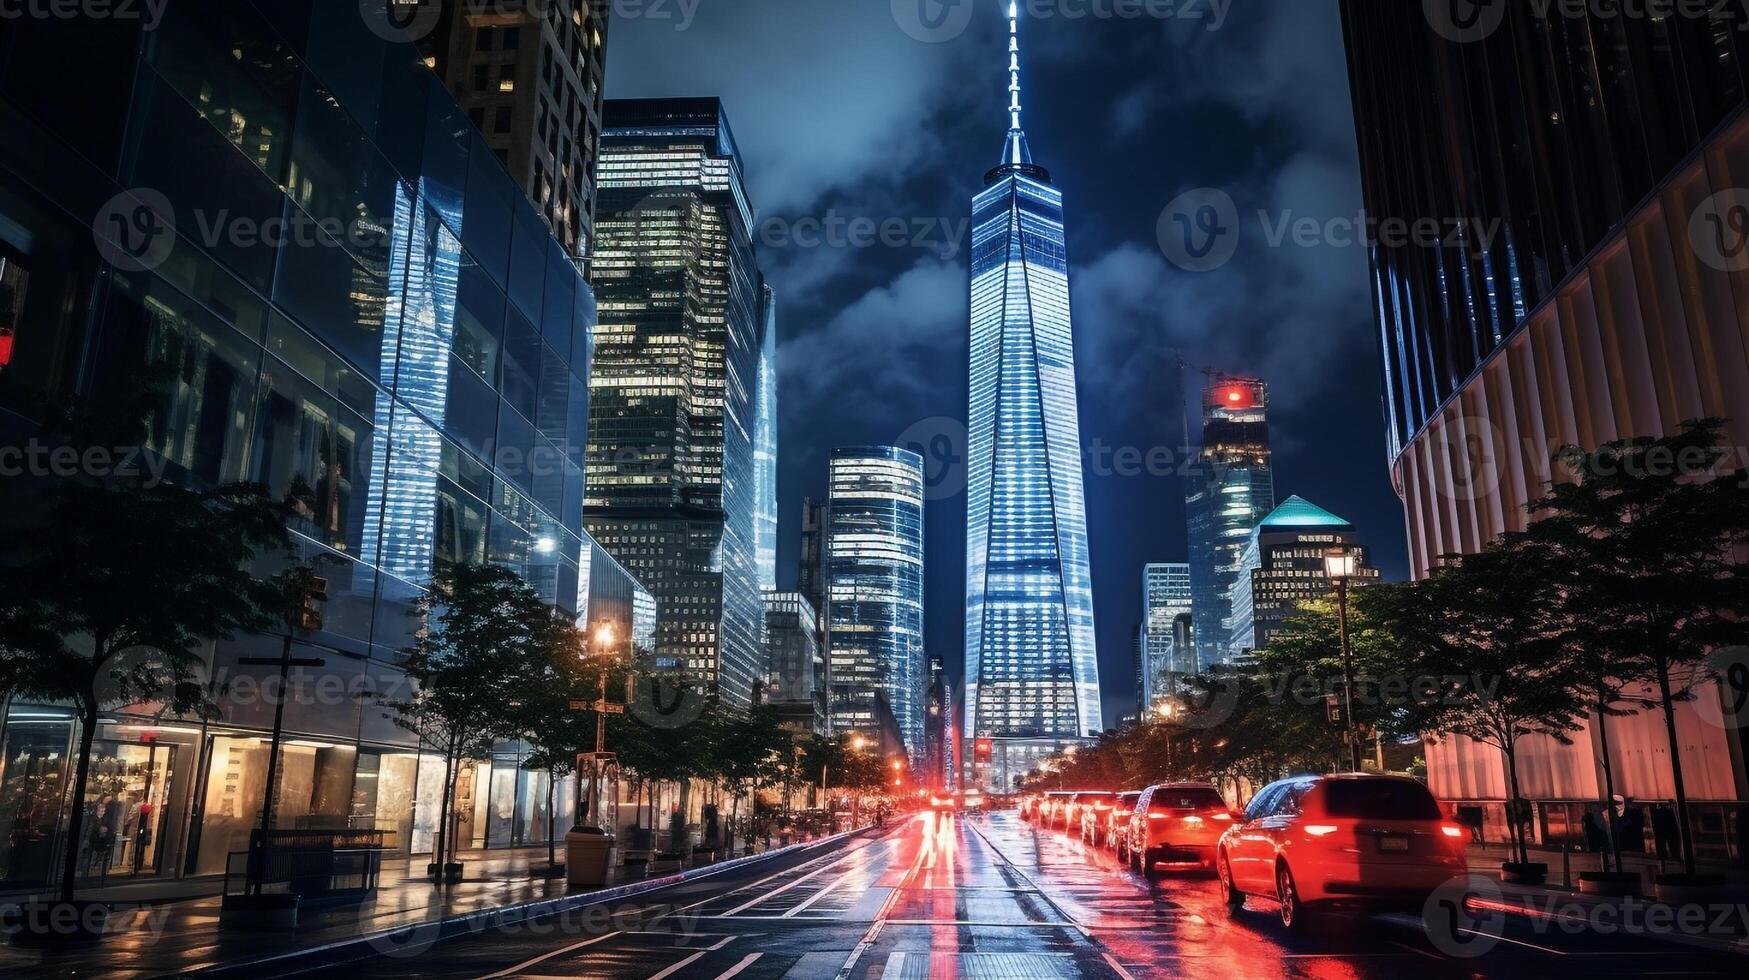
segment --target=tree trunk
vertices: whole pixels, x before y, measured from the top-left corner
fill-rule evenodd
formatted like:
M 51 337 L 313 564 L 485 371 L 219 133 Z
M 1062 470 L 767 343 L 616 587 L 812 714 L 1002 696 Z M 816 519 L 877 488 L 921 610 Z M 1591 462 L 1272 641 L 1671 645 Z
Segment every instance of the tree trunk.
M 1671 757 L 1671 767 L 1677 807 L 1678 827 L 1681 852 L 1685 873 L 1692 875 L 1696 870 L 1690 828 L 1688 805 L 1680 757 L 1680 744 L 1674 720 L 1674 707 L 1669 676 L 1668 663 L 1661 656 L 1657 662 L 1657 672 L 1662 710 Z
M 1518 863 L 1528 863 L 1528 849 L 1524 837 L 1524 830 L 1520 819 L 1521 799 L 1518 773 L 1516 763 L 1515 740 L 1509 732 L 1503 743 L 1503 752 L 1507 766 L 1509 785 L 1508 820 L 1509 828 Z
M 549 767 L 549 775 L 547 791 L 548 821 L 547 836 L 549 864 L 549 868 L 556 865 L 556 837 L 555 830 L 556 826 L 555 817 L 556 796 L 555 787 L 559 774 Z
M 446 751 L 444 758 L 444 770 L 440 794 L 436 833 L 432 855 L 432 862 L 436 867 L 437 881 L 442 882 L 444 878 L 444 866 L 447 861 L 449 830 L 449 811 L 454 778 L 453 773 L 454 763 L 452 754 Z
M 1606 871 L 1610 869 L 1609 865 L 1613 863 L 1614 871 L 1622 871 L 1620 844 L 1612 822 L 1614 793 L 1613 766 L 1610 757 L 1608 715 L 1608 697 L 1601 687 L 1598 693 L 1598 731 L 1604 783 L 1604 808 L 1602 819 L 1609 847 L 1602 855 Z
M 92 750 L 97 724 L 97 711 L 94 701 L 89 705 L 81 705 L 79 747 L 75 765 L 75 779 L 71 798 L 60 889 L 60 902 L 70 902 L 74 900 L 81 840 L 84 832 L 85 797 L 87 788 Z

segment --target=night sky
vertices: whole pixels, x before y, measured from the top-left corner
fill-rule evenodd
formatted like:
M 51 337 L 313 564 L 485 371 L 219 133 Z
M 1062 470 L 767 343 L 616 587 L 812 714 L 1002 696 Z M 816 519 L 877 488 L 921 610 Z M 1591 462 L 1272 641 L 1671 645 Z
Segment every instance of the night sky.
M 1031 150 L 1065 193 L 1096 617 L 1106 725 L 1134 707 L 1131 632 L 1140 615 L 1140 568 L 1145 562 L 1186 560 L 1182 483 L 1170 465 L 1121 476 L 1114 448 L 1178 453 L 1183 441 L 1175 349 L 1194 367 L 1260 374 L 1272 385 L 1276 497 L 1299 494 L 1354 522 L 1390 580 L 1407 575 L 1402 511 L 1389 484 L 1365 252 L 1344 233 L 1360 212 L 1360 186 L 1336 0 L 1216 0 L 1152 4 L 1175 16 L 1115 18 L 1112 0 L 1022 2 L 1023 104 Z M 722 96 L 745 163 L 764 271 L 779 295 L 781 513 L 780 587 L 793 587 L 801 498 L 823 495 L 831 446 L 921 442 L 935 490 L 927 505 L 927 643 L 957 677 L 961 666 L 964 590 L 963 433 L 968 333 L 966 221 L 984 172 L 998 162 L 1006 125 L 1006 1 L 860 0 L 615 0 L 606 60 L 608 97 Z M 1158 227 L 1174 198 L 1210 186 L 1236 201 L 1239 234 L 1234 258 L 1214 271 L 1188 272 L 1167 261 Z M 1318 244 L 1270 243 L 1282 220 L 1342 221 Z M 939 30 L 921 28 L 920 1 Z

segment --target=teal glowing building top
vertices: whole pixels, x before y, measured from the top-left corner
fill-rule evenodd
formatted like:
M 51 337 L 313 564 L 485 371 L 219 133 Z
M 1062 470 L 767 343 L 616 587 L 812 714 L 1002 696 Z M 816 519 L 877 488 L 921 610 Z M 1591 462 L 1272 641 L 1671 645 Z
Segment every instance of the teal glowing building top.
M 970 310 L 965 732 L 994 742 L 990 772 L 981 781 L 1005 787 L 1039 757 L 1102 730 L 1083 487 L 1062 196 L 1045 169 L 1034 163 L 1021 126 L 1017 9 L 1009 6 L 1009 125 L 1001 164 L 986 175 L 986 188 L 974 198 Z

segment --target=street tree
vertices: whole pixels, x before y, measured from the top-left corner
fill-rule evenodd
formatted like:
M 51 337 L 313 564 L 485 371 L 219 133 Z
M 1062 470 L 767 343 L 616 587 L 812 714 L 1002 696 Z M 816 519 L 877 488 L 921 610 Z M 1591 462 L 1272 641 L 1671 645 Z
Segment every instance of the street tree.
M 1571 624 L 1560 614 L 1553 580 L 1548 574 L 1548 550 L 1521 535 L 1507 535 L 1472 554 L 1447 557 L 1431 576 L 1412 587 L 1428 596 L 1428 619 L 1402 623 L 1401 630 L 1422 645 L 1425 675 L 1440 679 L 1441 688 L 1426 722 L 1431 735 L 1460 735 L 1494 748 L 1502 754 L 1508 786 L 1508 822 L 1518 864 L 1529 864 L 1524 822 L 1529 810 L 1521 789 L 1519 758 L 1520 741 L 1529 736 L 1547 736 L 1565 744 L 1582 728 L 1588 685 L 1582 662 L 1569 657 Z
M 1649 687 L 1663 719 L 1676 800 L 1683 866 L 1689 876 L 1696 872 L 1692 829 L 1674 705 L 1694 697 L 1696 687 L 1711 676 L 1705 659 L 1716 648 L 1742 643 L 1749 604 L 1741 557 L 1749 547 L 1749 489 L 1739 475 L 1719 479 L 1731 462 L 1721 444 L 1723 422 L 1708 419 L 1686 422 L 1672 435 L 1614 441 L 1592 451 L 1570 446 L 1557 453 L 1557 462 L 1572 479 L 1554 484 L 1535 505 L 1537 538 L 1553 542 L 1564 562 L 1583 569 L 1583 586 L 1563 597 L 1563 607 L 1590 644 L 1608 651 L 1607 668 L 1619 672 L 1619 680 Z
M 287 613 L 283 584 L 258 572 L 261 565 L 284 558 L 289 546 L 285 523 L 291 508 L 261 485 L 238 483 L 209 487 L 185 486 L 94 470 L 46 482 L 8 516 L 9 563 L 0 572 L 0 677 L 14 694 L 72 703 L 80 725 L 58 895 L 63 903 L 73 900 L 93 743 L 102 711 L 140 704 L 162 714 L 209 716 L 217 709 L 206 681 L 204 647 L 212 641 L 273 628 Z M 32 406 L 42 423 L 36 438 L 76 455 L 146 444 L 150 420 L 163 401 L 157 373 L 149 373 L 142 382 L 98 396 Z
M 493 565 L 455 564 L 442 570 L 415 609 L 422 621 L 404 668 L 414 687 L 409 697 L 384 699 L 394 723 L 416 736 L 422 746 L 440 755 L 444 765 L 432 872 L 448 877 L 456 848 L 449 823 L 457 781 L 463 762 L 487 757 L 495 740 L 515 727 L 513 704 L 519 693 L 518 674 L 545 654 L 549 638 L 541 626 L 550 614 L 544 601 L 515 572 Z

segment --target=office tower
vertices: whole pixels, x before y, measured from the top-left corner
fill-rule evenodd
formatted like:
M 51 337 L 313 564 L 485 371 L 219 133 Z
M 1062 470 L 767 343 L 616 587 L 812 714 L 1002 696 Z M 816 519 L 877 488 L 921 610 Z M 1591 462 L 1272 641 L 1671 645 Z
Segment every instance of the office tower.
M 922 765 L 927 671 L 923 645 L 924 548 L 922 458 L 915 453 L 892 447 L 837 448 L 831 452 L 829 478 L 830 523 L 826 563 L 826 580 L 831 636 L 829 668 L 829 710 L 834 729 L 881 737 L 881 706 L 889 709 L 907 755 L 916 767 Z
M 1017 8 L 1009 6 L 1007 133 L 1001 163 L 985 175 L 985 189 L 974 197 L 970 329 L 965 675 L 966 723 L 973 738 L 991 738 L 992 759 L 982 773 L 1003 790 L 1045 756 L 1102 730 L 1083 488 L 1062 194 L 1031 155 L 1021 124 Z
M 1552 447 L 1670 433 L 1686 418 L 1727 418 L 1724 443 L 1749 446 L 1749 313 L 1739 301 L 1746 265 L 1742 161 L 1749 152 L 1745 70 L 1749 46 L 1740 18 L 1710 8 L 1698 14 L 1648 17 L 1629 7 L 1590 6 L 1587 17 L 1537 16 L 1528 4 L 1479 5 L 1467 31 L 1404 4 L 1343 0 L 1342 8 L 1366 212 L 1373 218 L 1443 229 L 1436 245 L 1420 236 L 1370 249 L 1391 475 L 1404 507 L 1412 575 L 1426 576 L 1444 554 L 1474 552 L 1501 533 L 1522 528 L 1547 479 Z M 1735 845 L 1723 821 L 1749 793 L 1749 736 L 1690 713 L 1721 693 L 1707 685 L 1677 707 L 1687 757 L 1717 774 L 1688 790 L 1697 810 L 1696 845 L 1718 853 Z M 1429 779 L 1440 798 L 1499 807 L 1498 751 L 1455 738 L 1428 744 Z M 1595 732 L 1587 730 L 1565 744 L 1539 739 L 1520 756 L 1521 770 L 1551 774 L 1527 794 L 1540 802 L 1585 795 L 1568 787 L 1602 785 Z M 1669 753 L 1667 742 L 1652 726 L 1610 725 L 1615 792 L 1632 798 L 1668 799 L 1671 792 L 1658 767 L 1622 763 Z
M 748 231 L 751 215 L 732 132 L 717 99 L 613 100 L 606 104 L 593 275 L 599 307 L 589 419 L 589 462 L 586 517 L 595 537 L 653 590 L 661 608 L 656 647 L 659 665 L 683 670 L 716 687 L 727 703 L 746 705 L 764 669 L 763 609 L 756 556 L 758 367 L 764 323 L 762 282 Z
M 761 287 L 761 316 L 763 341 L 760 348 L 757 372 L 758 391 L 754 443 L 755 475 L 756 479 L 755 552 L 759 583 L 763 592 L 777 589 L 778 508 L 777 379 L 776 301 L 774 291 L 767 283 Z
M 826 503 L 805 497 L 802 506 L 800 552 L 798 558 L 798 590 L 812 602 L 823 617 L 826 609 L 826 575 L 825 560 L 827 552 L 828 511 Z
M 441 78 L 493 152 L 536 207 L 547 226 L 576 261 L 587 261 L 596 205 L 595 174 L 603 115 L 604 44 L 610 5 L 589 0 L 544 0 L 538 3 L 484 3 L 479 0 L 444 0 L 442 15 L 419 43 L 427 64 Z
M 416 50 L 370 32 L 357 4 L 180 0 L 162 7 L 162 19 L 7 17 L 0 37 L 0 117 L 6 120 L 0 175 L 0 318 L 12 346 L 0 348 L 0 384 L 44 389 L 55 398 L 109 395 L 168 358 L 176 376 L 157 394 L 136 466 L 162 466 L 166 484 L 201 490 L 236 481 L 258 482 L 277 498 L 300 485 L 309 492 L 287 519 L 293 553 L 328 580 L 319 628 L 289 638 L 297 659 L 284 716 L 278 825 L 384 829 L 391 860 L 431 852 L 443 763 L 363 692 L 408 691 L 401 669 L 432 574 L 451 564 L 492 562 L 520 573 L 553 606 L 636 639 L 654 605 L 639 583 L 591 543 L 582 523 L 582 433 L 595 305 L 588 284 Z M 0 850 L 0 881 L 21 892 L 43 890 L 54 850 L 79 847 L 79 889 L 125 882 L 144 901 L 185 897 L 221 877 L 256 825 L 266 780 L 275 666 L 288 637 L 277 627 L 216 640 L 206 649 L 217 714 L 179 720 L 161 705 L 110 705 L 89 734 L 98 761 L 85 799 L 72 799 L 67 761 L 81 736 L 76 710 L 13 690 L 0 721 L 0 791 L 9 837 Z M 456 820 L 463 847 L 527 846 L 550 834 L 546 772 L 526 766 L 526 746 L 506 742 L 462 767 L 459 792 L 479 802 Z M 297 221 L 314 237 L 199 235 L 195 215 Z M 72 806 L 118 813 L 113 846 L 66 838 Z M 0 504 L 13 519 L 28 520 L 37 481 L 0 479 Z M 9 441 L 35 431 L 28 405 L 9 399 L 0 423 Z M 29 79 L 78 78 L 78 113 L 67 112 L 66 90 Z M 570 780 L 558 779 L 556 810 L 570 811 Z M 364 232 L 333 239 L 318 227 Z M 538 449 L 544 474 L 526 463 Z
M 1196 664 L 1186 667 L 1200 672 L 1227 659 L 1229 644 L 1227 621 L 1231 615 L 1231 591 L 1237 578 L 1241 553 L 1254 526 L 1275 507 L 1267 417 L 1267 386 L 1261 380 L 1212 374 L 1202 394 L 1203 436 L 1195 470 L 1187 477 L 1186 504 L 1192 613 L 1195 628 Z
M 820 645 L 817 618 L 812 604 L 800 593 L 769 591 L 763 595 L 769 660 L 763 695 L 764 701 L 776 710 L 783 727 L 799 735 L 825 733 L 825 663 Z
M 1326 573 L 1325 557 L 1331 548 L 1340 546 L 1356 557 L 1357 571 L 1349 578 L 1352 586 L 1371 584 L 1379 579 L 1379 571 L 1367 564 L 1367 549 L 1358 541 L 1353 524 L 1295 495 L 1288 498 L 1254 528 L 1241 555 L 1239 573 L 1232 591 L 1228 660 L 1237 660 L 1267 645 L 1285 621 L 1294 615 L 1300 603 L 1331 596 L 1336 588 Z
M 939 658 L 929 657 L 928 714 L 926 721 L 924 784 L 925 788 L 951 790 L 954 786 L 954 741 L 953 684 Z
M 1196 665 L 1191 657 L 1180 658 L 1174 635 L 1174 623 L 1178 616 L 1191 610 L 1190 570 L 1188 563 L 1151 563 L 1144 566 L 1142 580 L 1144 617 L 1138 641 L 1141 649 L 1142 676 L 1140 680 L 1140 713 L 1145 716 L 1156 698 L 1173 694 L 1173 678 L 1196 673 Z

